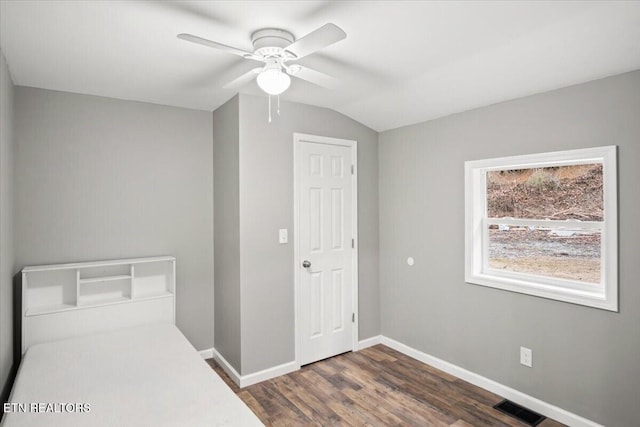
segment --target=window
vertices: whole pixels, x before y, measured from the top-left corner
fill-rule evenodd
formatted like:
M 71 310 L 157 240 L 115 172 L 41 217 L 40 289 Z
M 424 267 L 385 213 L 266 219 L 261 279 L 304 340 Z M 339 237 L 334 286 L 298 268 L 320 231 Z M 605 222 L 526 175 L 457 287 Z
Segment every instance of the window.
M 465 162 L 465 257 L 465 282 L 616 311 L 618 310 L 617 259 L 617 197 L 616 146 L 604 147 Z

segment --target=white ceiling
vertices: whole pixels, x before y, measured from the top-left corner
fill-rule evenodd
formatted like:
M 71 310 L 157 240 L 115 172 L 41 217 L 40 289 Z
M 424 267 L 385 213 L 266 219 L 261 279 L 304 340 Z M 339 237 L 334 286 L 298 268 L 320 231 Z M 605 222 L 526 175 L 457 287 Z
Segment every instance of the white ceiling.
M 250 33 L 264 27 L 279 27 L 290 31 L 298 38 L 331 21 L 347 32 L 347 38 L 299 62 L 340 79 L 340 87 L 329 91 L 296 78 L 282 99 L 332 108 L 379 131 L 422 121 L 486 105 L 620 73 L 640 68 L 640 2 L 586 1 L 439 2 L 399 1 L 258 1 L 254 2 L 228 1 L 1 1 L 0 6 L 0 46 L 5 55 L 15 84 L 212 111 L 235 94 L 221 86 L 254 66 L 254 62 L 178 39 L 175 35 L 185 32 L 251 51 Z M 262 94 L 253 81 L 240 90 L 245 93 Z

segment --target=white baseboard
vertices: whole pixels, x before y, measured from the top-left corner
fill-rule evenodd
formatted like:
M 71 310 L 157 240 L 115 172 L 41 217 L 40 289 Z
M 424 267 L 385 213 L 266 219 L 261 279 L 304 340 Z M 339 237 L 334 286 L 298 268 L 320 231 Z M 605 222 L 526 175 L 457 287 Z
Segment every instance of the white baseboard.
M 246 375 L 240 377 L 240 382 L 239 387 L 242 388 L 276 377 L 287 374 L 300 369 L 300 366 L 294 361 L 286 363 L 280 365 L 250 374 Z
M 298 370 L 301 367 L 294 361 L 286 363 L 247 375 L 241 376 L 235 369 L 215 348 L 210 349 L 212 356 L 238 387 L 242 388 L 270 379 Z M 201 354 L 210 350 L 205 350 L 201 352 Z
M 420 351 L 387 337 L 381 336 L 381 343 L 419 361 L 423 362 L 475 385 L 497 394 L 526 407 L 534 411 L 565 424 L 575 427 L 603 427 L 601 425 L 580 416 L 521 392 L 448 362 Z
M 359 341 L 357 350 L 361 350 L 365 348 L 373 346 L 381 343 L 382 342 L 382 338 L 381 334 L 376 336 L 372 337 Z
M 214 357 L 214 349 L 212 348 L 208 348 L 210 349 L 207 349 L 199 351 L 200 356 L 204 359 L 209 359 Z
M 237 386 L 241 387 L 241 380 L 240 382 L 241 376 L 226 359 L 213 347 L 213 356 L 216 361 L 229 376 Z

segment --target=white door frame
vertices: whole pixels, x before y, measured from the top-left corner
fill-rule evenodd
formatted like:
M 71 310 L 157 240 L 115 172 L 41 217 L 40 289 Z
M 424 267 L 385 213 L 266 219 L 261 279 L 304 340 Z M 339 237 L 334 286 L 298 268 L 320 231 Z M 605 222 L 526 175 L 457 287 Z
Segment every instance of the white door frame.
M 353 166 L 352 181 L 352 222 L 353 244 L 352 269 L 353 273 L 352 282 L 352 311 L 354 315 L 352 345 L 352 351 L 358 351 L 358 327 L 359 323 L 358 306 L 358 225 L 357 160 L 357 141 L 299 133 L 293 133 L 294 169 L 293 174 L 294 192 L 294 281 L 295 353 L 295 362 L 298 368 L 301 366 L 300 359 L 300 350 L 302 338 L 301 331 L 301 319 L 299 295 L 298 289 L 301 282 L 301 262 L 299 240 L 299 186 L 298 180 L 299 168 L 299 145 L 301 141 L 332 145 L 351 147 L 351 162 Z

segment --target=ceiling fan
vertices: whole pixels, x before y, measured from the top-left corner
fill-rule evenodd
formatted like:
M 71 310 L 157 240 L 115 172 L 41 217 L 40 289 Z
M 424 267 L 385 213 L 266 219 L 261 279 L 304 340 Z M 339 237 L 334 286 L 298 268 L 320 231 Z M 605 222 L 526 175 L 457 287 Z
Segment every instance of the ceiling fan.
M 271 28 L 266 28 L 255 31 L 250 37 L 254 48 L 253 52 L 247 51 L 189 34 L 178 34 L 180 39 L 221 50 L 253 61 L 264 62 L 264 66 L 255 68 L 233 80 L 223 87 L 227 89 L 237 89 L 255 78 L 259 87 L 269 95 L 279 95 L 289 88 L 291 82 L 290 75 L 326 88 L 334 88 L 338 80 L 328 75 L 298 64 L 288 64 L 288 62 L 296 61 L 306 56 L 346 38 L 346 33 L 334 24 L 328 23 L 301 38 L 296 40 L 292 33 L 283 29 Z

